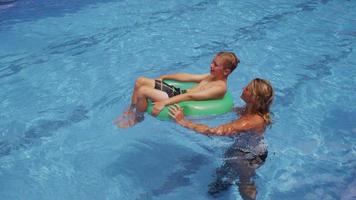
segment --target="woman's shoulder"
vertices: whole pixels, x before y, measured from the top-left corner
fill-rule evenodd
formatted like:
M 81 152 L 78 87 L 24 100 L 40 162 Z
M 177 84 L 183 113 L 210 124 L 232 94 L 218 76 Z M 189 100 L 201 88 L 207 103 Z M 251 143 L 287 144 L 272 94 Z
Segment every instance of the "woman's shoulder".
M 264 118 L 257 114 L 249 114 L 247 115 L 242 115 L 239 120 L 241 120 L 245 123 L 247 124 L 249 130 L 258 134 L 263 134 L 264 131 L 266 127 L 266 123 L 264 119 Z

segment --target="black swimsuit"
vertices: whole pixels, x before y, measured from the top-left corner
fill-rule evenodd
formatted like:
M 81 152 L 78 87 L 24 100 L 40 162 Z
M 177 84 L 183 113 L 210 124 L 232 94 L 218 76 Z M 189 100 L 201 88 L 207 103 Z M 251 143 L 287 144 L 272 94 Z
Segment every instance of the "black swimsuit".
M 168 84 L 163 81 L 159 80 L 155 80 L 155 86 L 154 88 L 158 90 L 160 90 L 166 93 L 167 93 L 168 97 L 171 98 L 171 97 L 186 93 L 186 90 L 181 90 L 181 89 Z

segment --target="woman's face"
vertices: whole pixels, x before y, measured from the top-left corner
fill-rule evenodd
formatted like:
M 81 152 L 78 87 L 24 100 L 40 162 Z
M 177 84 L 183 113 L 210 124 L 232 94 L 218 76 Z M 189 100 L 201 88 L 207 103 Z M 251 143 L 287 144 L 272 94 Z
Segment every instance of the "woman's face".
M 241 99 L 242 99 L 247 103 L 254 103 L 254 100 L 253 95 L 251 91 L 251 82 L 250 84 L 246 86 L 243 90 L 241 95 Z

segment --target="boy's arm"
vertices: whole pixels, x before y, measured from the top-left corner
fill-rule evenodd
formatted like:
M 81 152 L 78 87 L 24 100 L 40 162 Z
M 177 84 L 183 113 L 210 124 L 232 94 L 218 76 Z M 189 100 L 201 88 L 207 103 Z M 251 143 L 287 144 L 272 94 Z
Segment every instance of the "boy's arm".
M 159 77 L 159 79 L 164 80 L 164 79 L 168 79 L 180 81 L 185 82 L 200 82 L 205 79 L 209 77 L 209 74 L 196 74 L 180 73 L 176 73 L 178 74 L 173 74 L 163 75 Z
M 225 95 L 226 91 L 226 87 L 223 85 L 216 85 L 214 86 L 209 88 L 205 90 L 192 93 L 187 93 L 178 95 L 162 101 L 152 103 L 154 104 L 152 114 L 155 116 L 159 114 L 159 113 L 164 107 L 165 106 L 177 103 L 182 101 L 201 100 L 217 99 L 221 98 Z

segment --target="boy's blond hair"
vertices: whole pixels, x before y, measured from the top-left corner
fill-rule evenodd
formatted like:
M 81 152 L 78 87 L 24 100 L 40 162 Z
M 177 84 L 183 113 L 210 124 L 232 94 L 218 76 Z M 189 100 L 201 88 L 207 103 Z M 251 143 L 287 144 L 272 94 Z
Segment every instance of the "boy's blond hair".
M 224 66 L 225 68 L 230 69 L 231 72 L 229 73 L 233 72 L 233 71 L 237 66 L 240 61 L 236 55 L 232 52 L 219 52 L 218 54 L 217 52 L 217 56 L 222 57 L 224 60 L 225 61 Z

